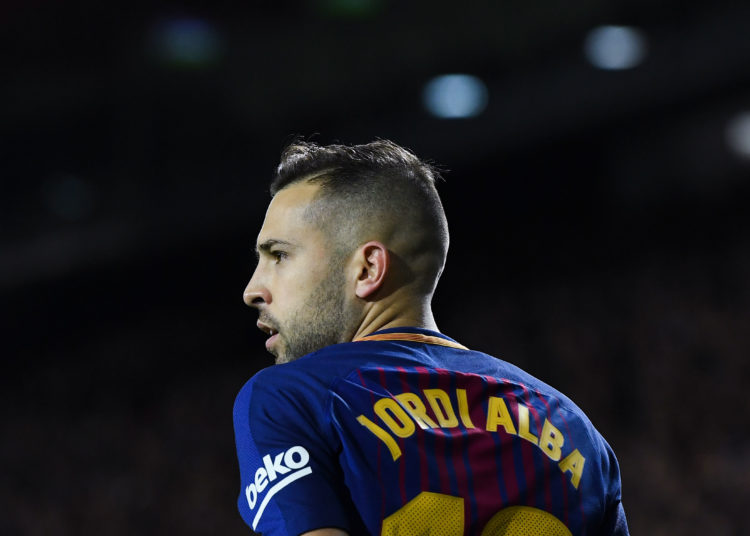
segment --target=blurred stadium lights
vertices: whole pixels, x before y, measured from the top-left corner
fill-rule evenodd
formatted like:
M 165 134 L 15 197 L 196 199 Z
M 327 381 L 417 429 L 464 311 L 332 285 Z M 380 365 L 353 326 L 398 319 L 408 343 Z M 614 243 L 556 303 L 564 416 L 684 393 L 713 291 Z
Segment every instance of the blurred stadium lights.
M 750 159 L 750 112 L 743 112 L 734 117 L 727 126 L 726 133 L 726 140 L 731 150 L 739 156 L 746 159 Z
M 207 21 L 195 18 L 175 18 L 163 21 L 156 25 L 154 30 L 153 39 L 154 52 L 159 59 L 169 65 L 176 67 L 200 68 L 216 63 L 221 53 L 220 35 L 213 25 Z
M 480 115 L 486 108 L 488 101 L 488 91 L 484 82 L 475 76 L 464 74 L 446 74 L 431 79 L 425 86 L 423 92 L 423 103 L 427 110 L 434 116 L 445 119 L 468 118 Z
M 597 68 L 608 70 L 620 70 L 629 69 L 637 66 L 645 59 L 647 52 L 647 41 L 643 33 L 639 30 L 631 27 L 621 26 L 600 26 L 591 30 L 587 35 L 584 42 L 584 53 L 589 62 Z

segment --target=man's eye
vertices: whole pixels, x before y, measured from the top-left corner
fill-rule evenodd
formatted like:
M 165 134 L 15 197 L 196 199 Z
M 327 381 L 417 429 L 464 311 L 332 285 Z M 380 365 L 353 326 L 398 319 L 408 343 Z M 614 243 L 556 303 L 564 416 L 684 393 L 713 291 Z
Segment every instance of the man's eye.
M 286 258 L 287 256 L 286 252 L 282 251 L 272 251 L 271 254 L 276 260 L 277 265 L 281 260 Z

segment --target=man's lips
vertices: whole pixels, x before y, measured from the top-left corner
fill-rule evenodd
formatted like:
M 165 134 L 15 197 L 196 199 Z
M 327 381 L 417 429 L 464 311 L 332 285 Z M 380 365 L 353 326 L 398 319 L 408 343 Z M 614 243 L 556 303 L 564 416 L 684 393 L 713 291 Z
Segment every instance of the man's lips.
M 268 350 L 278 338 L 278 330 L 260 321 L 259 320 L 256 324 L 259 329 L 264 332 L 270 336 L 266 341 L 265 345 Z
M 270 351 L 271 348 L 276 341 L 279 336 L 278 332 L 270 337 L 266 340 L 265 345 L 266 349 Z
M 277 329 L 259 320 L 258 320 L 256 324 L 257 327 L 262 331 L 270 335 L 274 335 L 278 333 Z

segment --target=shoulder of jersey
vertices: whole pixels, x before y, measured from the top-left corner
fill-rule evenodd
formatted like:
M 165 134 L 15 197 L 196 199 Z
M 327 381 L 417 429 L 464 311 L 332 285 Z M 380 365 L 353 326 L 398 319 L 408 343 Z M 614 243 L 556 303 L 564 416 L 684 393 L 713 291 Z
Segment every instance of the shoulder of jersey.
M 321 375 L 327 375 L 332 372 L 336 362 L 330 360 L 346 355 L 354 355 L 354 350 L 360 347 L 354 343 L 344 343 L 325 347 L 288 363 L 269 366 L 257 372 L 249 381 L 257 387 L 262 386 L 271 390 L 276 389 L 278 382 L 287 382 L 302 378 L 307 378 L 311 374 L 316 376 Z

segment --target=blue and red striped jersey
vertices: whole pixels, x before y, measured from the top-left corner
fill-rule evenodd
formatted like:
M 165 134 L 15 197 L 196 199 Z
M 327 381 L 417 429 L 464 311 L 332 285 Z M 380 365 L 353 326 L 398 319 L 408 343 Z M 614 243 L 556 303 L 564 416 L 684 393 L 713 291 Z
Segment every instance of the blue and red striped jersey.
M 252 529 L 265 535 L 297 535 L 316 528 L 337 527 L 354 534 L 394 534 L 474 535 L 535 533 L 556 535 L 579 534 L 626 535 L 628 531 L 622 506 L 619 467 L 613 451 L 582 411 L 565 395 L 508 362 L 466 348 L 442 334 L 417 328 L 400 328 L 381 331 L 357 341 L 327 347 L 292 362 L 261 370 L 241 389 L 234 406 L 234 423 L 241 477 L 239 512 Z

